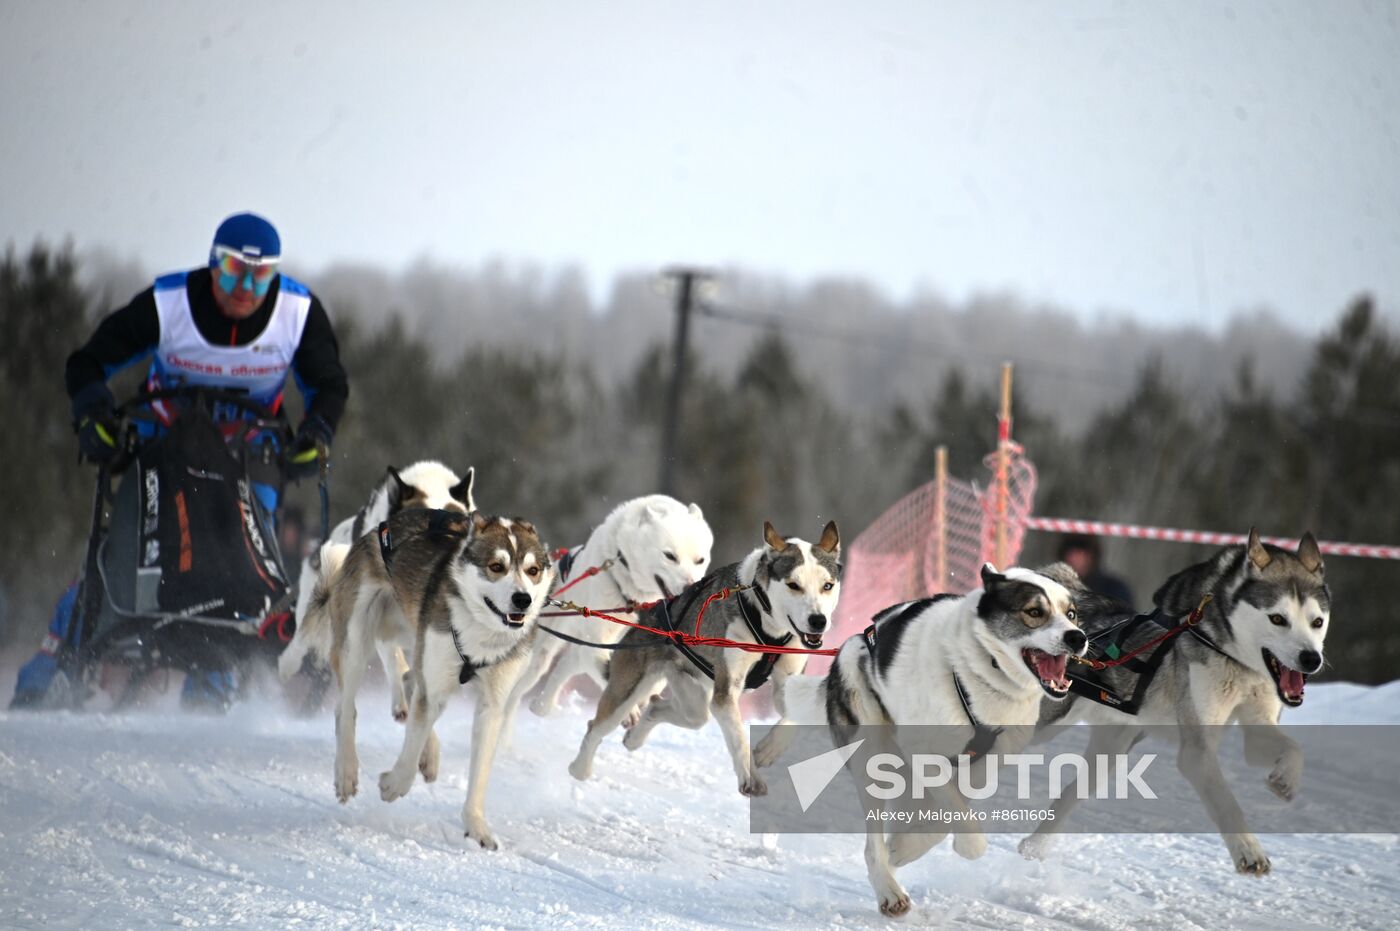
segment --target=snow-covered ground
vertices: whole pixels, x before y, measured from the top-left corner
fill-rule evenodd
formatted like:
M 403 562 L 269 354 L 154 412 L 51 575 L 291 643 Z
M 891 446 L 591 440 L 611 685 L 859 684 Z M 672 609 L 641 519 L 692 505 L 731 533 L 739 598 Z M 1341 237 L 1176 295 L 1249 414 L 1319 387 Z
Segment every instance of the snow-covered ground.
M 360 702 L 361 795 L 342 807 L 332 797 L 332 718 L 295 719 L 277 699 L 252 700 L 220 719 L 179 713 L 173 690 L 152 708 L 122 714 L 0 713 L 0 928 L 296 927 L 373 928 L 504 927 L 771 928 L 890 927 L 876 911 L 856 836 L 790 836 L 769 847 L 748 832 L 747 801 L 737 795 L 721 737 L 713 725 L 699 733 L 662 728 L 637 755 L 610 739 L 598 756 L 598 780 L 580 786 L 565 773 L 588 715 L 579 707 L 543 721 L 523 712 L 514 745 L 498 761 L 487 808 L 503 849 L 488 853 L 463 839 L 457 816 L 464 797 L 471 706 L 462 699 L 443 717 L 443 777 L 388 805 L 371 788 L 396 754 L 402 729 L 389 719 L 385 695 L 366 689 Z M 995 835 L 985 858 L 967 863 L 944 845 L 899 874 L 916 903 L 902 925 L 991 928 L 1232 928 L 1285 929 L 1394 928 L 1400 921 L 1400 843 L 1395 835 L 1265 836 L 1275 871 L 1261 880 L 1235 875 L 1217 836 L 1066 836 L 1050 862 L 1029 862 L 1016 855 L 1013 836 Z M 1347 685 L 1315 685 L 1292 722 L 1400 723 L 1400 682 L 1376 689 Z

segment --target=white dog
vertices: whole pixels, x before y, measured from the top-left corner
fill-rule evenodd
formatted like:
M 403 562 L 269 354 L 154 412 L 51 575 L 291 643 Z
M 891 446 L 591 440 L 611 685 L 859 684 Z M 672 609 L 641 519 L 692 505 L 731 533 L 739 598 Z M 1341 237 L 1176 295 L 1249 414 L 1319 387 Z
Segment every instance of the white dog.
M 586 543 L 560 560 L 559 587 L 578 579 L 560 597 L 596 609 L 622 608 L 672 597 L 705 575 L 710 563 L 713 535 L 698 504 L 686 505 L 663 494 L 635 498 L 618 505 L 590 535 Z M 577 674 L 586 674 L 603 686 L 609 651 L 571 644 L 544 633 L 536 638 L 529 665 L 507 703 L 507 722 L 511 721 L 522 697 L 549 671 L 541 693 L 531 702 L 531 710 L 542 717 L 555 711 L 562 688 Z M 549 625 L 580 639 L 601 643 L 616 643 L 628 629 L 624 626 L 598 618 L 573 617 L 553 619 Z M 637 612 L 625 609 L 615 615 L 633 621 Z M 581 579 L 592 568 L 599 572 Z

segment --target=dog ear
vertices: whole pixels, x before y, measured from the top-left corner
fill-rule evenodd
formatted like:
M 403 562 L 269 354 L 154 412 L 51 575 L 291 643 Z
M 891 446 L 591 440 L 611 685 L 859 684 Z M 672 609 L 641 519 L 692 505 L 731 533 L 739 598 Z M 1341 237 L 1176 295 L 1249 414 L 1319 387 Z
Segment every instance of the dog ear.
M 1084 592 L 1088 591 L 1081 578 L 1069 564 L 1062 561 L 1035 568 L 1035 572 L 1057 583 L 1071 591 Z
M 652 521 L 660 523 L 665 519 L 666 513 L 664 509 L 652 503 L 648 503 L 644 508 L 642 516 L 643 521 Z
M 479 512 L 472 512 L 470 516 L 471 518 L 474 531 L 479 533 L 484 530 L 488 523 L 487 518 Z
M 1320 550 L 1312 531 L 1307 531 L 1300 541 L 1296 554 L 1305 569 L 1316 574 L 1321 574 L 1324 566 Z
M 450 497 L 466 506 L 469 513 L 477 511 L 473 496 L 474 478 L 474 467 L 468 467 L 465 476 L 460 482 L 449 489 Z
M 704 516 L 702 511 L 698 504 L 691 502 L 688 507 L 688 511 L 693 518 L 697 520 L 703 520 Z
M 519 528 L 522 532 L 538 536 L 538 532 L 534 524 L 528 521 L 522 520 L 518 518 L 513 518 L 512 523 L 515 527 Z
M 989 562 L 985 562 L 981 568 L 981 578 L 984 589 L 989 589 L 1006 580 L 1005 575 L 998 573 L 994 565 Z
M 820 539 L 816 545 L 820 549 L 828 553 L 834 553 L 838 551 L 840 547 L 839 535 L 836 522 L 833 520 L 827 523 L 824 529 Z
M 396 508 L 406 500 L 412 497 L 416 489 L 402 478 L 398 469 L 391 465 L 387 469 L 388 476 L 392 479 L 393 483 L 388 492 L 391 506 Z
M 1273 559 L 1261 542 L 1257 528 L 1251 526 L 1246 551 L 1250 562 L 1256 570 L 1264 570 Z
M 787 544 L 786 540 L 780 536 L 769 521 L 764 521 L 764 540 L 768 547 L 776 551 L 786 548 Z

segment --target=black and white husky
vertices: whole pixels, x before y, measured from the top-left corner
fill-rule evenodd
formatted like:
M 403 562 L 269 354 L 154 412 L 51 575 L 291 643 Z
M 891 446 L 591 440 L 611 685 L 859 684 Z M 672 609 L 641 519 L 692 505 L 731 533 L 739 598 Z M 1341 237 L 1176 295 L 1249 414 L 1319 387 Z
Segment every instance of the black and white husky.
M 422 460 L 400 470 L 391 466 L 359 511 L 333 528 L 327 540 L 302 561 L 295 612 L 296 623 L 293 637 L 278 659 L 279 676 L 285 683 L 298 673 L 308 652 L 328 653 L 330 629 L 307 624 L 307 614 L 313 592 L 334 567 L 343 561 L 352 543 L 401 511 L 416 508 L 448 509 L 468 513 L 477 511 L 473 497 L 474 469 L 468 468 L 464 479 L 437 460 Z M 408 713 L 402 685 L 402 677 L 407 668 L 404 658 L 395 648 L 387 647 L 379 655 L 390 689 L 391 713 L 396 720 L 403 721 Z
M 1271 767 L 1267 787 L 1284 800 L 1294 799 L 1304 763 L 1298 745 L 1277 727 L 1282 708 L 1302 705 L 1307 676 L 1323 668 L 1323 645 L 1329 627 L 1331 599 L 1320 552 L 1312 533 L 1304 534 L 1295 553 L 1263 542 L 1252 528 L 1246 544 L 1224 547 L 1210 559 L 1176 573 L 1155 593 L 1154 600 L 1169 629 L 1211 597 L 1196 626 L 1175 637 L 1144 690 L 1135 715 L 1076 694 L 1069 702 L 1043 708 L 1043 725 L 1081 721 L 1096 724 L 1088 751 L 1117 762 L 1141 734 L 1143 725 L 1176 725 L 1181 744 L 1178 766 L 1195 788 L 1220 831 L 1237 871 L 1260 876 L 1270 870 L 1270 860 L 1251 832 L 1223 774 L 1217 756 L 1222 724 L 1243 723 L 1247 762 Z M 1086 631 L 1095 642 L 1133 616 L 1127 606 L 1084 593 L 1080 598 Z M 1049 835 L 1061 829 L 1080 792 L 1066 792 L 1055 804 L 1055 817 L 1021 842 L 1022 853 L 1039 857 Z M 1126 696 L 1138 691 L 1134 673 L 1120 666 L 1091 674 L 1109 695 Z M 1083 588 L 1068 566 L 1059 565 L 1060 576 L 1069 586 Z M 1163 630 L 1157 625 L 1142 635 Z
M 321 616 L 333 632 L 328 658 L 339 688 L 335 788 L 339 801 L 346 802 L 358 789 L 358 760 L 355 745 L 355 696 L 374 646 L 388 644 L 410 652 L 409 713 L 403 748 L 394 767 L 379 777 L 380 797 L 389 802 L 408 792 L 418 771 L 431 783 L 437 776 L 439 752 L 433 726 L 457 686 L 469 683 L 477 689 L 467 800 L 461 815 L 467 835 L 491 850 L 498 845 L 484 817 L 484 796 L 502 722 L 505 700 L 526 663 L 538 614 L 552 582 L 554 571 L 547 548 L 532 525 L 522 520 L 419 508 L 399 513 L 379 529 L 354 543 L 344 561 L 318 588 L 309 607 L 309 617 Z
M 640 747 L 656 724 L 669 723 L 694 729 L 704 726 L 712 711 L 725 736 L 741 794 L 765 795 L 766 783 L 752 771 L 748 738 L 740 715 L 739 698 L 746 689 L 756 688 L 772 677 L 776 705 L 782 709 L 783 682 L 803 670 L 808 656 L 798 653 L 762 653 L 710 646 L 681 647 L 675 642 L 634 628 L 624 636 L 609 666 L 607 685 L 569 773 L 581 781 L 592 777 L 594 755 L 605 736 L 617 728 L 638 702 L 666 684 L 670 694 L 649 702 L 623 742 L 630 751 Z M 839 533 L 834 521 L 827 524 L 817 544 L 780 536 L 769 522 L 764 523 L 764 544 L 738 563 L 724 566 L 683 590 L 675 600 L 661 603 L 640 616 L 652 628 L 694 632 L 698 623 L 700 636 L 774 646 L 819 649 L 840 593 Z M 710 597 L 741 586 L 747 590 L 710 601 Z
M 777 760 L 790 742 L 794 731 L 782 724 L 827 724 L 843 744 L 859 726 L 885 726 L 878 731 L 888 740 L 889 725 L 954 725 L 991 738 L 976 751 L 982 755 L 1017 749 L 1002 745 L 1028 739 L 1045 697 L 1061 701 L 1068 693 L 1067 660 L 1086 649 L 1086 636 L 1078 625 L 1073 594 L 1056 581 L 1021 567 L 999 573 L 989 564 L 982 568 L 983 587 L 963 596 L 943 595 L 893 606 L 877 614 L 870 629 L 845 641 L 826 676 L 792 678 L 785 685 L 785 716 L 755 748 L 755 763 L 764 768 Z M 894 869 L 917 859 L 947 834 L 898 833 L 888 837 L 878 825 L 866 834 L 865 853 L 868 874 L 882 913 L 895 917 L 909 911 L 910 899 L 895 877 Z M 986 837 L 969 821 L 967 829 L 954 837 L 954 850 L 973 860 L 986 851 Z M 967 812 L 967 800 L 953 788 L 946 802 Z M 965 746 L 924 748 L 955 759 Z

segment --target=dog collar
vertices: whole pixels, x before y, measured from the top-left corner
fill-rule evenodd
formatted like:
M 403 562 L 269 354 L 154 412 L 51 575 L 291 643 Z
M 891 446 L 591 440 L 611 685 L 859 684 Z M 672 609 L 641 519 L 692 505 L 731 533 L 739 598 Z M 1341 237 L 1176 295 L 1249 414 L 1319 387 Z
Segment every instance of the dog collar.
M 564 548 L 557 550 L 554 554 L 558 582 L 567 582 L 572 571 L 575 559 L 583 548 L 581 544 L 572 549 Z
M 741 616 L 750 632 L 758 643 L 765 646 L 780 646 L 785 645 L 793 638 L 794 633 L 790 631 L 779 637 L 771 637 L 763 630 L 761 617 L 756 616 L 753 608 L 745 597 L 745 592 L 739 592 L 737 598 Z M 748 591 L 761 594 L 761 589 L 751 587 Z M 771 614 L 771 602 L 769 602 L 765 612 Z M 766 596 L 763 601 L 767 601 Z
M 771 601 L 763 588 L 755 584 L 748 589 L 753 593 L 763 612 L 772 615 L 772 608 Z
M 623 600 L 627 609 L 633 611 L 637 609 L 639 603 L 625 592 L 622 586 L 612 572 L 611 566 L 605 569 L 609 579 L 617 590 L 619 595 Z M 612 561 L 630 571 L 630 566 L 620 549 Z
M 992 748 L 1003 729 L 999 727 L 994 728 L 979 722 L 973 712 L 964 687 L 955 671 L 952 675 L 955 690 L 966 715 L 975 730 L 973 736 L 964 748 L 961 755 L 967 755 L 971 760 L 984 755 Z
M 1227 652 L 1212 640 L 1192 626 L 1185 630 L 1200 642 L 1224 657 L 1242 666 L 1246 665 Z
M 960 753 L 972 759 L 985 755 L 995 743 L 1003 729 L 991 727 L 980 722 L 973 713 L 965 688 L 955 671 L 952 678 L 956 693 L 963 709 L 974 730 L 974 734 Z M 872 665 L 877 662 L 876 644 L 877 640 L 877 624 L 872 622 L 861 634 L 862 640 L 868 651 Z
M 463 650 L 456 630 L 449 621 L 448 625 L 455 648 L 462 662 L 462 667 L 459 673 L 459 684 L 465 684 L 473 678 L 477 670 L 489 664 L 485 663 L 476 663 L 469 658 Z

